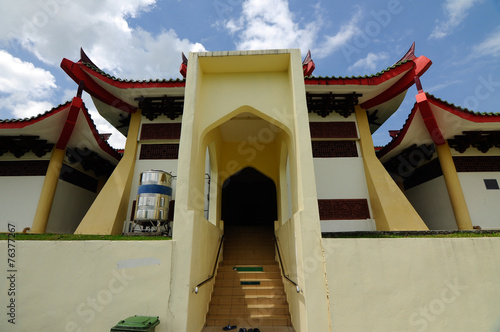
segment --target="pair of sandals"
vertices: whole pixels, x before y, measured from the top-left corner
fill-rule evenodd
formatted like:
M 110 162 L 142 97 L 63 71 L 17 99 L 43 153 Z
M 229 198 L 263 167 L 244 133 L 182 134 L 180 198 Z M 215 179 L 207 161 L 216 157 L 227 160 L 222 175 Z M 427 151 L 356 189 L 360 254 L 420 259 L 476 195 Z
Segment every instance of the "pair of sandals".
M 245 328 L 240 328 L 238 332 L 260 332 L 260 329 L 257 328 L 253 329 L 248 329 L 248 330 Z M 228 325 L 222 328 L 225 332 L 226 331 L 232 330 L 237 328 L 237 326 L 234 326 Z

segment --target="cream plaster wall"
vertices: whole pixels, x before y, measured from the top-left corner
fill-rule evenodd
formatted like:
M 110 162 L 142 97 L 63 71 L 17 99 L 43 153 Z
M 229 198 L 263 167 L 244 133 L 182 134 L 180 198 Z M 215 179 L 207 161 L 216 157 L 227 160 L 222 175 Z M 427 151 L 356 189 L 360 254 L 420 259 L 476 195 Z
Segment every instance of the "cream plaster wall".
M 412 188 L 405 190 L 405 195 L 426 224 L 431 230 L 458 230 L 445 182 L 443 176 L 439 177 L 431 180 Z
M 316 183 L 318 199 L 352 199 L 369 198 L 362 158 L 313 158 L 316 178 Z
M 296 253 L 297 249 L 300 245 L 297 241 L 293 241 L 295 232 L 297 231 L 298 224 L 292 218 L 282 225 L 278 222 L 275 222 L 275 234 L 278 240 L 281 256 L 283 263 L 283 268 L 288 276 L 295 282 L 299 282 L 299 275 L 297 257 Z M 291 316 L 292 325 L 298 330 L 298 326 L 305 326 L 306 322 L 302 319 L 301 311 L 305 311 L 304 304 L 304 293 L 297 293 L 295 286 L 284 278 L 282 278 Z M 278 256 L 276 252 L 276 260 L 279 262 Z M 302 289 L 303 285 L 299 283 L 299 287 Z
M 376 222 L 372 219 L 357 219 L 353 220 L 321 220 L 321 232 L 343 232 L 364 231 L 376 231 Z
M 472 222 L 474 226 L 478 225 L 485 229 L 500 229 L 500 190 L 487 190 L 483 179 L 496 179 L 499 184 L 500 182 L 500 172 L 462 172 L 458 174 Z
M 318 199 L 366 199 L 370 210 L 370 215 L 372 215 L 368 190 L 366 183 L 365 172 L 362 158 L 358 157 L 354 158 L 313 158 L 316 177 L 316 184 Z M 376 231 L 375 221 L 372 218 L 363 220 L 321 220 L 321 232 L 363 231 Z
M 39 199 L 42 186 L 43 186 L 44 176 L 14 176 L 12 177 L 0 177 L 0 187 L 1 191 L 0 208 L 1 217 L 0 218 L 0 232 L 8 232 L 7 227 L 9 223 L 16 225 L 16 230 L 21 231 L 26 227 L 31 227 L 32 225 Z
M 58 180 L 57 188 L 55 194 L 46 230 L 46 233 L 67 233 L 72 234 L 76 229 L 84 216 L 95 199 L 97 194 L 88 190 L 79 187 L 70 183 L 60 180 Z
M 332 331 L 431 331 L 440 332 L 445 331 L 468 332 L 472 331 L 497 332 L 500 328 L 500 284 L 497 279 L 500 272 L 500 238 L 413 239 L 322 239 L 325 251 L 332 323 Z
M 5 276 L 0 279 L 0 306 L 4 308 L 0 322 L 0 331 L 65 331 L 78 331 L 83 332 L 108 331 L 122 319 L 135 315 L 159 316 L 161 324 L 156 328 L 157 332 L 173 331 L 171 323 L 167 317 L 170 307 L 175 307 L 176 300 L 170 298 L 170 289 L 179 285 L 171 285 L 171 264 L 174 241 L 19 241 L 16 244 L 15 302 L 16 306 L 16 325 L 7 322 L 6 308 L 10 299 L 6 294 L 10 283 Z M 7 252 L 7 241 L 0 241 L 1 252 Z
M 333 331 L 481 331 L 496 332 L 500 326 L 500 284 L 496 281 L 500 271 L 500 238 L 401 239 L 323 239 L 331 317 Z M 160 317 L 161 324 L 156 328 L 157 332 L 175 331 L 175 316 L 179 299 L 170 291 L 185 286 L 186 280 L 178 285 L 170 277 L 173 270 L 172 256 L 176 246 L 175 241 L 17 241 L 16 246 L 16 325 L 9 324 L 7 319 L 0 320 L 0 331 L 109 331 L 119 320 L 136 314 Z M 291 252 L 300 244 L 281 241 L 289 275 L 301 284 Z M 304 259 L 303 272 L 306 277 L 322 266 L 322 250 L 313 250 Z M 285 281 L 291 312 L 298 312 L 304 304 L 304 293 L 296 293 L 293 286 Z M 294 232 L 294 222 L 287 222 L 279 231 L 280 238 L 290 238 Z M 192 293 L 188 297 L 209 299 L 212 285 L 208 285 L 197 294 Z M 194 263 L 208 267 L 213 248 L 209 247 L 206 256 L 200 256 Z M 0 289 L 6 295 L 9 284 L 7 278 L 1 278 Z M 4 308 L 8 306 L 9 297 L 1 296 L 0 305 Z M 292 320 L 297 328 L 303 324 L 298 316 L 292 315 Z M 6 251 L 6 241 L 0 241 L 0 248 Z M 195 279 L 188 281 L 189 286 L 195 283 Z M 212 224 L 206 223 L 208 228 L 213 229 Z

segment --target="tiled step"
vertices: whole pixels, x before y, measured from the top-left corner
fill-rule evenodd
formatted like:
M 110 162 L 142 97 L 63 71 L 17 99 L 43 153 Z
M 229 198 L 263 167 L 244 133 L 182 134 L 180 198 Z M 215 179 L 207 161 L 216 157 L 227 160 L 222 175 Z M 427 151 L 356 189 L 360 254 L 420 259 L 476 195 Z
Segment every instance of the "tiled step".
M 247 279 L 223 279 L 217 280 L 216 284 L 214 288 L 231 288 L 243 286 L 256 285 L 264 287 L 281 287 L 282 283 L 282 279 L 272 279 L 252 278 Z
M 271 264 L 266 264 L 268 265 L 262 264 L 251 265 L 239 264 L 226 264 L 226 261 L 220 263 L 218 271 L 220 272 L 233 271 L 234 271 L 234 268 L 245 268 L 252 269 L 250 268 L 262 269 L 262 272 L 280 272 L 279 267 L 274 260 Z M 249 272 L 251 271 L 247 271 L 241 270 L 237 272 Z M 257 271 L 253 271 L 255 272 L 259 272 L 258 269 Z
M 223 258 L 218 268 L 211 300 L 206 322 L 206 326 L 225 326 L 229 324 L 241 326 L 287 326 L 291 325 L 288 303 L 286 299 L 281 273 L 279 266 L 275 259 L 275 248 L 272 228 L 264 229 L 250 227 L 231 228 L 225 231 L 225 239 L 223 247 Z
M 235 267 L 233 266 L 252 265 L 257 265 L 261 266 L 266 265 L 275 265 L 276 263 L 275 259 L 270 259 L 264 260 L 252 258 L 235 260 L 236 259 L 229 259 L 225 258 L 220 264 L 219 266 L 228 266 Z
M 283 317 L 274 317 L 267 315 L 238 316 L 232 315 L 217 315 L 213 316 L 207 317 L 207 326 L 225 326 L 230 324 L 238 326 L 287 326 L 291 325 L 291 320 L 289 316 Z
M 274 304 L 245 304 L 243 305 L 214 305 L 211 309 L 211 313 L 216 316 L 221 315 L 235 314 L 236 315 L 263 315 L 284 316 L 288 316 L 288 305 L 282 304 L 278 305 Z
M 262 279 L 276 279 L 281 280 L 281 276 L 280 272 L 276 271 L 272 272 L 257 272 L 239 273 L 235 271 L 231 270 L 227 270 L 225 271 L 221 271 L 217 274 L 216 279 L 234 279 L 239 280 Z
M 285 295 L 283 287 L 267 286 L 259 286 L 261 285 L 256 286 L 250 285 L 252 286 L 246 286 L 245 285 L 238 287 L 214 287 L 213 295 L 234 296 L 249 295 L 260 295 L 264 296 L 273 295 Z
M 275 305 L 287 304 L 286 297 L 283 295 L 274 294 L 270 295 L 236 295 L 231 297 L 216 295 L 212 297 L 211 307 L 213 305 L 249 305 L 259 304 L 264 305 L 274 304 Z

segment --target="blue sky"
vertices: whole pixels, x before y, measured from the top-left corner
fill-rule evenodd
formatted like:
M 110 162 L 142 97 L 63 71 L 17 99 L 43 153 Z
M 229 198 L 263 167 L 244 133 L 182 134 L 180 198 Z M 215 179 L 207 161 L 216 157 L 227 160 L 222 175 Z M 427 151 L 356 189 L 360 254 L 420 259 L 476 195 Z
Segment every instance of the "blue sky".
M 422 79 L 424 90 L 455 104 L 481 112 L 500 112 L 500 0 L 393 0 L 375 1 L 215 0 L 204 1 L 170 0 L 0 0 L 0 119 L 34 116 L 73 98 L 77 89 L 76 84 L 58 67 L 63 57 L 77 61 L 81 46 L 100 68 L 111 74 L 124 79 L 171 78 L 179 77 L 178 69 L 181 61 L 181 52 L 282 48 L 300 48 L 304 56 L 309 48 L 316 65 L 315 76 L 344 76 L 373 74 L 392 65 L 416 42 L 416 55 L 425 55 L 434 62 Z M 412 87 L 401 107 L 374 135 L 374 145 L 384 145 L 389 140 L 388 129 L 400 129 L 413 105 L 416 88 Z M 124 146 L 124 139 L 97 114 L 90 98 L 86 95 L 85 100 L 93 118 L 101 132 L 114 132 L 110 142 L 116 147 Z

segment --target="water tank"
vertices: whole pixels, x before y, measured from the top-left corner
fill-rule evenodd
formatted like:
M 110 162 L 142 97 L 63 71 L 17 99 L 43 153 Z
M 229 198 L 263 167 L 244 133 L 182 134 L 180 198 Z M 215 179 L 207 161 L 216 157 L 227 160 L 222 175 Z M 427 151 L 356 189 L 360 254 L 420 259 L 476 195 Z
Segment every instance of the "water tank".
M 172 190 L 171 186 L 172 178 L 172 174 L 159 170 L 149 170 L 141 173 L 139 186 L 137 196 L 136 205 L 135 222 L 139 224 L 153 222 L 159 222 L 161 223 L 167 221 L 169 209 L 169 204 L 172 197 Z

